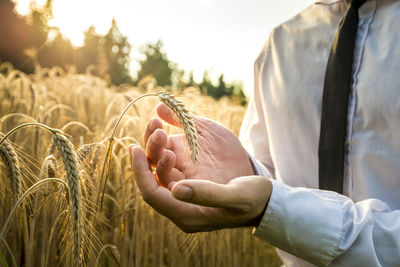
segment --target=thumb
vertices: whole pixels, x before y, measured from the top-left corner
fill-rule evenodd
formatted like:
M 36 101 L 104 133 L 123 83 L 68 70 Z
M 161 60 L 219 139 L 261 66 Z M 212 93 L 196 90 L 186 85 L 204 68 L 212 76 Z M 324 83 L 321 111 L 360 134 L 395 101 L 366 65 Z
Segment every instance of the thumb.
M 250 176 L 246 177 L 241 177 L 231 180 L 231 182 L 227 184 L 220 184 L 206 180 L 182 180 L 173 185 L 171 191 L 173 196 L 177 199 L 187 202 L 204 206 L 231 209 L 240 212 L 247 212 L 252 209 L 254 205 L 258 202 L 256 198 L 262 195 L 266 195 L 267 188 L 269 185 L 265 182 L 265 178 L 257 176 Z

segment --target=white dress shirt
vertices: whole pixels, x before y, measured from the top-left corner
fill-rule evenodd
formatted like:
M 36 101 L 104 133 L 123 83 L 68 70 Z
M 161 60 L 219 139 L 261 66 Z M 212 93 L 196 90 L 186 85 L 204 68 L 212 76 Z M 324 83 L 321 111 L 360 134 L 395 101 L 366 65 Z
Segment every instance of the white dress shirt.
M 317 2 L 295 17 L 274 30 L 255 63 L 255 90 L 241 129 L 241 140 L 251 155 L 258 174 L 272 178 L 273 189 L 268 207 L 260 224 L 255 231 L 255 235 L 284 251 L 280 254 L 286 266 L 305 266 L 320 265 L 343 266 L 400 266 L 400 0 L 368 0 L 359 10 L 360 17 L 353 66 L 353 78 L 349 100 L 343 195 L 318 189 L 318 149 L 321 114 L 321 105 L 325 72 L 331 45 L 338 29 L 339 24 L 349 5 L 346 1 L 331 1 Z

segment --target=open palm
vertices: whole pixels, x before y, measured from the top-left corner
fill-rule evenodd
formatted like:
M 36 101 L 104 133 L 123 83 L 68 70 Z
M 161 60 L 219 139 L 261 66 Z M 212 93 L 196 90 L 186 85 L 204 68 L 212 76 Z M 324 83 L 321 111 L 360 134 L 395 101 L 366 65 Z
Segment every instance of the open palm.
M 199 150 L 199 158 L 196 164 L 192 161 L 183 135 L 174 135 L 168 136 L 162 129 L 162 122 L 156 118 L 151 120 L 145 132 L 146 151 L 134 144 L 130 148 L 131 163 L 136 183 L 142 194 L 143 199 L 156 210 L 173 221 L 178 227 L 187 232 L 206 231 L 229 227 L 257 225 L 268 201 L 272 188 L 271 182 L 263 176 L 253 176 L 253 170 L 247 153 L 240 143 L 238 139 L 231 131 L 219 124 L 209 119 L 196 117 L 195 121 L 198 132 Z M 166 106 L 161 104 L 157 108 L 158 115 L 164 120 L 173 125 L 178 125 L 172 114 Z M 153 172 L 151 165 L 156 168 L 156 179 L 154 179 Z
M 157 119 L 151 120 L 145 132 L 146 154 L 153 166 L 156 166 L 156 170 L 157 176 L 162 185 L 166 185 L 184 179 L 203 179 L 225 184 L 229 182 L 232 178 L 241 176 L 252 175 L 253 172 L 247 152 L 242 146 L 235 134 L 225 127 L 215 121 L 205 118 L 199 117 L 195 117 L 195 122 L 198 136 L 199 152 L 198 160 L 195 164 L 191 159 L 186 143 L 184 135 L 173 135 L 169 136 L 163 131 L 161 122 Z M 173 125 L 179 126 L 169 109 L 162 104 L 157 107 L 157 111 L 160 117 L 167 122 Z

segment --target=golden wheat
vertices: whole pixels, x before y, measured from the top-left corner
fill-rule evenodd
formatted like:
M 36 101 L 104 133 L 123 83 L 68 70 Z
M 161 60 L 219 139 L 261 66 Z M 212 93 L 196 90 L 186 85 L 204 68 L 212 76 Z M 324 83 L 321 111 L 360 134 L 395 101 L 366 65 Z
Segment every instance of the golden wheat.
M 21 176 L 20 165 L 18 157 L 14 149 L 10 143 L 6 141 L 0 145 L 0 156 L 3 160 L 6 166 L 8 172 L 8 176 L 10 179 L 11 188 L 13 193 L 14 203 L 18 200 L 20 194 L 21 180 Z M 3 134 L 0 133 L 0 137 L 3 137 Z
M 177 117 L 182 128 L 183 128 L 189 147 L 192 161 L 195 163 L 198 158 L 198 139 L 197 132 L 193 118 L 182 102 L 176 99 L 173 95 L 168 92 L 160 92 L 158 95 L 161 101 L 170 108 Z
M 279 266 L 272 249 L 252 237 L 249 229 L 226 230 L 205 234 L 187 235 L 166 219 L 152 210 L 142 199 L 133 179 L 127 148 L 131 142 L 144 146 L 143 137 L 147 122 L 155 113 L 155 106 L 161 101 L 171 109 L 182 127 L 193 162 L 198 158 L 200 148 L 194 118 L 188 110 L 196 110 L 197 114 L 217 120 L 237 133 L 244 113 L 244 108 L 233 104 L 225 99 L 219 101 L 200 95 L 199 89 L 189 88 L 179 91 L 157 87 L 154 79 L 147 78 L 135 87 L 127 85 L 116 86 L 90 74 L 80 75 L 72 68 L 64 71 L 60 68 L 39 68 L 31 76 L 15 70 L 8 64 L 0 64 L 0 131 L 14 135 L 6 141 L 13 146 L 20 168 L 20 185 L 18 202 L 13 206 L 9 204 L 15 199 L 6 162 L 0 170 L 0 177 L 5 177 L 10 186 L 0 188 L 0 224 L 3 229 L 0 241 L 0 261 L 15 266 L 142 266 L 152 267 L 167 266 L 181 267 L 188 266 Z M 104 204 L 101 210 L 95 205 L 98 195 L 104 196 Z M 166 124 L 163 128 L 170 134 L 176 134 L 177 129 Z M 29 126 L 46 128 L 53 135 L 43 134 L 36 128 L 32 130 Z M 133 109 L 123 108 L 127 102 L 134 102 Z M 0 138 L 0 146 L 7 145 L 5 138 Z M 68 133 L 68 138 L 60 131 L 55 129 L 62 129 Z M 99 166 L 102 161 L 107 163 L 106 168 Z M 122 116 L 127 118 L 118 126 Z M 39 191 L 35 194 L 31 194 L 36 187 Z M 179 100 L 173 96 L 179 94 Z
M 48 178 L 56 178 L 58 177 L 57 172 L 57 164 L 56 159 L 54 155 L 48 155 L 44 160 L 40 171 L 39 178 L 39 179 Z M 43 195 L 47 195 L 57 191 L 58 189 L 55 183 L 46 183 L 46 187 L 42 186 L 42 192 L 41 192 Z
M 53 136 L 53 140 L 57 147 L 62 158 L 67 177 L 69 187 L 70 205 L 70 213 L 72 217 L 73 248 L 73 256 L 76 267 L 81 263 L 82 257 L 82 238 L 83 234 L 82 207 L 82 196 L 80 184 L 80 178 L 78 168 L 77 157 L 72 145 L 68 139 L 63 135 L 56 133 Z

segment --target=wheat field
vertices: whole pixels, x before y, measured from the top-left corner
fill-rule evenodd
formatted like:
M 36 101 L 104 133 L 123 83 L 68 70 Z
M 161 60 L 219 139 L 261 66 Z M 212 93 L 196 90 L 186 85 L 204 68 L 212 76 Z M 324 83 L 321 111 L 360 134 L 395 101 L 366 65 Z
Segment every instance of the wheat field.
M 158 87 L 152 78 L 145 78 L 135 87 L 126 85 L 114 86 L 88 72 L 80 75 L 72 67 L 67 71 L 57 67 L 46 69 L 37 67 L 35 73 L 28 75 L 13 69 L 11 65 L 4 63 L 0 67 L 0 261 L 3 266 L 238 266 L 279 266 L 280 262 L 273 248 L 252 236 L 249 228 L 224 230 L 197 234 L 186 234 L 165 218 L 155 212 L 143 201 L 133 180 L 128 153 L 128 146 L 133 143 L 143 146 L 143 134 L 148 120 L 156 115 L 155 108 L 160 101 L 158 97 L 146 97 L 135 103 L 125 114 L 111 139 L 115 124 L 124 108 L 131 100 L 144 94 L 170 90 L 195 114 L 209 117 L 218 121 L 238 133 L 245 108 L 231 103 L 226 98 L 219 101 L 200 95 L 197 88 L 187 88 L 180 92 Z M 179 132 L 176 128 L 164 125 L 170 133 Z

